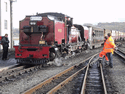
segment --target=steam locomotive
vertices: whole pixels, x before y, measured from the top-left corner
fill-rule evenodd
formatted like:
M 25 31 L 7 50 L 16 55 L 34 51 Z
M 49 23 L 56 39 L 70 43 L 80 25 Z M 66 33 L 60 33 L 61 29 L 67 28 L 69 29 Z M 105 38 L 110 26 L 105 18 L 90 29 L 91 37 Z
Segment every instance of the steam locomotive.
M 74 24 L 69 28 L 67 22 L 68 19 L 70 18 L 71 23 L 73 23 L 73 18 L 70 17 L 61 13 L 42 13 L 40 14 L 33 15 L 29 16 L 26 16 L 21 22 L 20 20 L 19 33 L 19 44 L 18 46 L 14 46 L 15 50 L 15 58 L 17 59 L 17 63 L 22 64 L 44 64 L 55 59 L 56 58 L 63 56 L 64 56 L 67 54 L 71 54 L 74 52 L 80 52 L 87 49 L 89 47 L 90 49 L 98 47 L 100 47 L 103 42 L 104 38 L 104 29 L 90 26 L 84 26 L 76 24 Z
M 85 46 L 86 48 L 87 44 L 85 44 L 84 34 L 83 29 L 81 32 L 80 29 L 80 25 L 75 25 L 71 26 L 71 30 L 69 32 L 68 29 L 67 22 L 66 22 L 69 17 L 71 22 L 72 22 L 72 18 L 63 14 L 59 13 L 43 13 L 41 14 L 34 15 L 30 16 L 26 16 L 21 22 L 20 20 L 19 42 L 19 46 L 14 46 L 15 50 L 15 57 L 17 60 L 17 62 L 23 64 L 23 63 L 32 64 L 43 64 L 51 60 L 53 60 L 57 57 L 63 56 L 64 54 L 68 54 L 74 52 L 85 49 Z

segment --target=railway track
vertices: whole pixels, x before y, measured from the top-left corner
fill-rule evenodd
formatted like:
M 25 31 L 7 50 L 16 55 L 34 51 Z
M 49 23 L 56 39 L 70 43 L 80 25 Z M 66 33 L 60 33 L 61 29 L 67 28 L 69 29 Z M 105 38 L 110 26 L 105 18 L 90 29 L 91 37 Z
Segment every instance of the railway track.
M 125 52 L 120 49 L 116 50 L 118 51 L 115 51 L 116 54 L 122 58 L 125 59 Z
M 39 84 L 34 87 L 33 87 L 22 94 L 71 94 L 71 92 L 75 94 L 103 94 L 107 94 L 107 90 L 106 89 L 104 77 L 101 63 L 98 65 L 100 66 L 99 68 L 97 63 L 98 61 L 98 56 L 96 56 L 97 54 L 89 58 L 84 61 L 83 61 L 76 65 L 71 67 L 60 73 L 50 78 Z M 64 90 L 62 89 L 65 88 L 71 91 L 70 92 L 70 93 Z M 66 85 L 71 84 L 70 87 L 72 87 L 72 89 L 71 89 Z M 90 66 L 91 64 L 91 68 Z M 72 84 L 70 83 L 74 83 Z M 93 92 L 95 93 L 92 93 Z
M 29 66 L 22 66 L 18 65 L 10 69 L 6 70 L 0 72 L 0 86 L 5 85 L 11 82 L 13 82 L 17 80 L 23 79 L 23 78 L 28 76 L 29 75 L 34 73 L 35 72 L 36 72 L 40 70 L 44 70 L 45 68 L 45 70 L 49 68 L 50 67 L 50 68 L 52 67 L 50 66 L 49 65 L 49 63 L 47 66 L 48 66 L 49 66 L 49 67 L 48 67 L 46 67 L 46 66 L 46 64 L 44 68 L 42 65 L 32 66 L 27 67 Z
M 86 73 L 83 84 L 81 94 L 107 94 L 107 90 L 106 89 L 104 77 L 101 63 L 100 63 L 98 68 L 98 65 L 94 63 L 92 67 L 89 67 L 88 65 L 86 72 Z
M 42 66 L 38 65 L 40 66 L 20 66 L 18 65 L 14 67 L 5 71 L 0 72 L 0 85 L 3 85 L 16 80 L 22 77 L 23 76 L 25 76 L 32 73 L 37 70 L 42 69 Z

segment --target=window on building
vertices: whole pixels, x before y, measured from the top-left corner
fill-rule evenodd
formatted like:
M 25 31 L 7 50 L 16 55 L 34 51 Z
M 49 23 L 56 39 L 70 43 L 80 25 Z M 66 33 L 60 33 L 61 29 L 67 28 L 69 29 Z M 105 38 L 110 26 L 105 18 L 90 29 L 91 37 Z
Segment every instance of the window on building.
M 7 13 L 7 2 L 5 2 L 5 10 Z
M 7 20 L 4 20 L 4 29 L 7 29 Z

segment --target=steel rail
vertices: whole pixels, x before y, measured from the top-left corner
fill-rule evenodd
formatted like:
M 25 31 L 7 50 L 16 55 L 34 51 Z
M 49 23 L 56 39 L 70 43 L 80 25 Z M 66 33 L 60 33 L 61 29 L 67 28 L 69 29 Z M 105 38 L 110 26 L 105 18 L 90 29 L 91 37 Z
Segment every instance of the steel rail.
M 124 54 L 125 54 L 124 51 L 119 48 L 118 47 L 118 51 L 119 51 Z
M 6 79 L 7 80 L 12 80 L 10 79 L 8 78 L 10 77 L 15 77 L 19 75 L 23 75 L 21 74 L 26 73 L 30 71 L 35 70 L 37 66 L 36 67 L 32 67 L 24 69 L 24 66 L 19 66 L 21 67 L 17 67 L 13 69 L 7 70 L 5 72 L 6 74 L 1 75 L 0 80 L 0 82 Z M 3 70 L 3 72 L 4 72 L 4 71 Z M 1 74 L 2 74 L 2 73 L 1 72 Z
M 27 91 L 22 94 L 31 94 L 36 91 L 36 90 L 49 83 L 53 81 L 52 80 L 56 79 L 62 75 L 73 69 L 75 66 L 73 66 L 69 68 L 62 72 L 61 72 L 58 74 L 48 79 L 34 87 Z
M 12 72 L 20 70 L 24 68 L 24 66 L 21 66 L 17 67 L 10 69 L 5 70 L 1 72 L 0 71 L 0 75 L 4 75 Z
M 91 61 L 95 56 L 93 56 L 90 60 L 87 66 L 87 67 L 84 78 L 82 86 L 82 89 L 80 94 L 85 94 L 86 82 L 88 72 L 89 68 L 89 65 Z M 94 63 L 94 62 L 93 61 L 93 63 Z
M 102 68 L 102 64 L 100 62 L 100 67 L 102 80 L 104 90 L 104 94 L 107 94 L 106 84 L 104 78 L 103 69 Z
M 87 68 L 84 79 L 81 92 L 80 94 L 85 94 L 86 85 L 86 81 L 89 68 L 89 64 L 87 67 Z M 104 94 L 107 94 L 107 91 L 104 78 L 102 67 L 101 63 L 99 64 L 100 66 L 100 68 L 102 80 L 104 92 Z
M 33 68 L 34 67 L 30 68 L 22 70 L 20 70 L 24 68 L 19 68 L 21 69 L 16 71 L 18 72 L 15 72 L 9 73 L 5 75 L 0 78 L 0 81 L 4 81 L 2 80 L 7 79 L 9 80 L 9 77 L 14 76 L 14 77 L 18 75 L 20 75 L 27 72 L 32 70 Z
M 57 92 L 57 90 L 61 89 L 61 88 L 74 78 L 76 76 L 77 76 L 78 73 L 86 68 L 86 66 L 84 67 L 78 71 L 76 72 L 65 80 L 52 89 L 46 94 L 55 94 L 53 93 Z
M 76 64 L 76 65 L 72 66 L 71 67 L 63 71 L 63 72 L 61 72 L 60 73 L 44 81 L 45 81 L 39 84 L 34 87 L 24 92 L 23 94 L 31 94 L 43 86 L 51 82 L 52 80 L 56 79 L 62 75 L 73 69 L 77 66 L 80 65 L 82 63 L 90 59 L 92 56 L 86 59 L 84 61 L 82 61 L 79 64 Z M 60 89 L 63 86 L 63 83 L 65 84 L 65 83 L 67 83 L 67 81 L 69 81 L 70 78 L 68 80 L 66 80 L 66 82 L 61 83 L 61 85 L 57 85 L 58 87 L 60 87 L 60 88 L 56 89 L 57 90 Z M 51 94 L 49 91 L 48 94 Z M 74 74 L 74 76 L 78 73 Z M 95 54 L 94 56 L 98 54 Z M 54 89 L 54 92 L 55 92 L 55 89 Z M 61 86 L 61 87 L 60 86 Z M 51 89 L 52 90 L 52 89 Z
M 48 92 L 47 94 L 55 94 L 53 93 L 58 92 L 56 91 L 60 89 L 65 85 L 75 77 L 76 77 L 78 73 L 86 68 L 89 64 L 87 64 L 88 65 L 84 67 L 73 74 L 62 82 Z M 90 62 L 93 58 L 94 56 L 95 58 L 95 55 L 93 56 L 92 57 L 89 61 L 89 62 L 90 64 Z
M 24 66 L 20 66 L 12 69 L 9 69 L 5 71 L 0 72 L 0 82 L 11 76 L 15 76 L 16 71 L 19 71 L 24 68 Z
M 80 94 L 85 94 L 86 82 L 88 72 L 89 68 L 89 65 L 88 65 L 86 70 L 84 80 L 82 85 L 82 89 Z
M 118 50 L 118 51 L 115 51 L 116 54 L 125 59 L 125 56 L 122 55 L 117 52 L 119 51 L 120 53 L 124 54 L 125 54 L 125 53 L 121 52 L 123 51 Z

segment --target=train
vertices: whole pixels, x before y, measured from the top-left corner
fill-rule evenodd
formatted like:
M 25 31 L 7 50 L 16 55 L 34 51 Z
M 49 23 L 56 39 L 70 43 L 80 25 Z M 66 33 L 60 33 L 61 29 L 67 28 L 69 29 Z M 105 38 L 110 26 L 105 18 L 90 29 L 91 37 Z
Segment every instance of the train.
M 35 15 L 31 15 L 27 16 L 22 20 L 19 23 L 19 45 L 14 46 L 15 50 L 15 58 L 19 64 L 45 64 L 50 61 L 52 61 L 56 58 L 65 57 L 66 55 L 75 53 L 83 51 L 89 48 L 89 49 L 93 49 L 99 47 L 103 44 L 104 40 L 104 36 L 107 36 L 107 33 L 111 33 L 115 41 L 121 40 L 125 40 L 125 33 L 123 32 L 112 30 L 110 30 L 98 27 L 89 26 L 85 26 L 77 24 L 73 24 L 73 18 L 64 14 L 60 13 L 53 12 L 50 12 L 46 13 L 38 13 Z M 70 19 L 71 26 L 68 25 L 68 19 Z M 1 40 L 3 38 L 1 37 L 0 37 Z
M 21 22 L 20 20 L 19 39 L 19 46 L 14 46 L 15 50 L 15 58 L 17 59 L 17 63 L 26 64 L 44 64 L 55 59 L 57 57 L 65 56 L 65 54 L 71 54 L 74 52 L 83 51 L 81 50 L 86 49 L 87 44 L 85 44 L 84 37 L 84 32 L 82 27 L 82 30 L 80 25 L 72 25 L 70 31 L 69 30 L 67 24 L 67 19 L 68 21 L 69 17 L 72 24 L 72 18 L 70 17 L 60 13 L 42 13 L 40 14 L 39 14 L 31 16 L 26 16 Z M 70 32 L 69 34 L 67 33 Z

